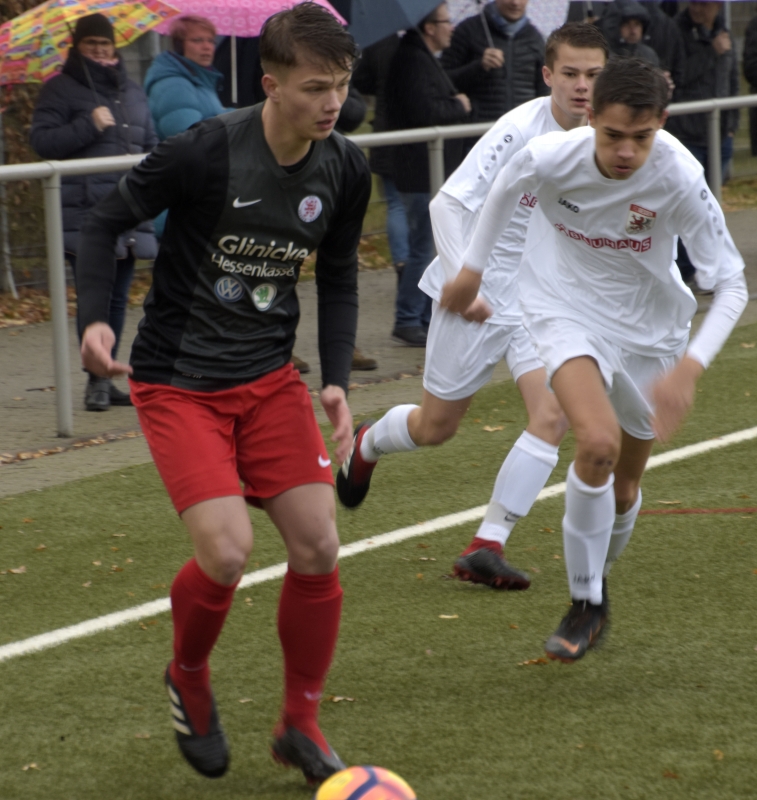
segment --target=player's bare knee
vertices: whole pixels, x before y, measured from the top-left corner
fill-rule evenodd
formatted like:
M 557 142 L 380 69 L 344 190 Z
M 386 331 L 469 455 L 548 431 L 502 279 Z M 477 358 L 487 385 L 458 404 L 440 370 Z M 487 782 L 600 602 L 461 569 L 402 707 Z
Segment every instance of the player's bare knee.
M 529 420 L 528 431 L 549 444 L 558 446 L 569 429 L 569 421 L 556 401 L 554 404 L 545 404 L 533 418 Z
M 418 428 L 417 433 L 418 438 L 413 437 L 415 443 L 421 446 L 431 446 L 440 445 L 452 438 L 456 433 L 459 426 L 459 420 L 445 417 L 436 417 L 438 418 L 423 419 L 421 424 Z
M 578 439 L 577 444 L 576 461 L 580 462 L 586 467 L 593 470 L 611 472 L 617 462 L 620 451 L 620 437 L 615 432 L 601 429 L 588 432 Z

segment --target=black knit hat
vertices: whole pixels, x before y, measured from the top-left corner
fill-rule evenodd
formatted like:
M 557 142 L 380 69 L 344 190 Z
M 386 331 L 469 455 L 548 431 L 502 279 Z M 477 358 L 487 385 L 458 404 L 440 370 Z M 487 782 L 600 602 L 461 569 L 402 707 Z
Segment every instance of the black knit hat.
M 115 44 L 115 34 L 113 26 L 106 16 L 99 13 L 95 13 L 90 15 L 79 18 L 76 24 L 73 35 L 73 46 L 75 47 L 84 39 L 88 37 L 94 36 L 108 39 Z

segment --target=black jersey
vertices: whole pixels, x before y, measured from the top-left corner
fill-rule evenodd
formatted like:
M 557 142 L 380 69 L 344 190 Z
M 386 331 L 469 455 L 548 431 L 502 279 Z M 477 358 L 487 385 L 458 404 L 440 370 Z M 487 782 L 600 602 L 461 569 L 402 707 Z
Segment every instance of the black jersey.
M 77 265 L 81 326 L 107 320 L 113 273 L 113 246 L 118 233 L 169 208 L 167 223 L 131 358 L 135 380 L 211 391 L 251 381 L 285 365 L 290 360 L 300 310 L 295 288 L 304 259 L 317 248 L 316 272 L 319 306 L 319 345 L 324 383 L 347 387 L 357 321 L 357 247 L 371 187 L 370 171 L 361 150 L 337 133 L 313 144 L 308 155 L 295 169 L 280 167 L 264 139 L 261 104 L 210 119 L 159 145 L 154 152 L 122 178 L 116 191 L 94 211 L 83 228 Z

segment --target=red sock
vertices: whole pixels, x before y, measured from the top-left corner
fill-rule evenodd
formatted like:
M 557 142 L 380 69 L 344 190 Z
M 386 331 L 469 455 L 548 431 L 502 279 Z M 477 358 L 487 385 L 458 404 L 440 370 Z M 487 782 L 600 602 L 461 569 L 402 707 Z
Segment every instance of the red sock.
M 461 555 L 465 556 L 479 549 L 488 549 L 498 555 L 503 554 L 503 548 L 500 543 L 492 540 L 481 539 L 475 536 L 471 543 L 465 551 Z
M 171 600 L 174 629 L 174 659 L 170 666 L 171 679 L 180 690 L 184 706 L 197 733 L 201 735 L 208 733 L 212 703 L 208 657 L 219 635 L 232 602 L 236 585 L 225 586 L 214 581 L 201 570 L 193 557 L 178 573 L 171 587 Z
M 296 573 L 289 568 L 284 579 L 278 614 L 278 630 L 284 654 L 285 697 L 283 714 L 280 727 L 293 726 L 310 738 L 328 755 L 329 747 L 318 726 L 318 714 L 323 684 L 332 659 L 338 634 L 343 593 L 338 579 L 338 566 L 332 573 L 325 575 L 305 575 Z

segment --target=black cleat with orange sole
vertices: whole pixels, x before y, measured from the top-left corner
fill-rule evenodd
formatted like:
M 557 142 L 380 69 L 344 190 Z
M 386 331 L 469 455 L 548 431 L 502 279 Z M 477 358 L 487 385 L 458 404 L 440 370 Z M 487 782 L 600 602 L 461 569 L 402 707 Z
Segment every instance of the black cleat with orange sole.
M 318 785 L 333 774 L 347 768 L 330 745 L 328 754 L 323 751 L 314 741 L 296 728 L 289 726 L 284 729 L 283 733 L 274 734 L 274 739 L 271 745 L 271 752 L 274 759 L 284 766 L 293 766 L 300 769 L 310 785 Z
M 454 565 L 454 573 L 460 580 L 484 584 L 498 590 L 524 590 L 529 588 L 531 582 L 529 576 L 511 565 L 499 554 L 490 549 L 483 547 L 458 557 Z
M 347 508 L 354 508 L 362 503 L 369 490 L 372 473 L 377 463 L 365 461 L 360 454 L 360 447 L 363 437 L 368 429 L 374 424 L 374 420 L 366 420 L 355 428 L 352 447 L 348 456 L 337 474 L 336 481 L 336 490 L 340 501 Z
M 603 580 L 602 605 L 596 605 L 584 600 L 573 600 L 571 607 L 552 636 L 545 643 L 545 652 L 549 658 L 566 663 L 572 663 L 584 656 L 588 649 L 597 645 L 606 629 L 609 617 L 609 600 L 607 592 L 606 580 Z

